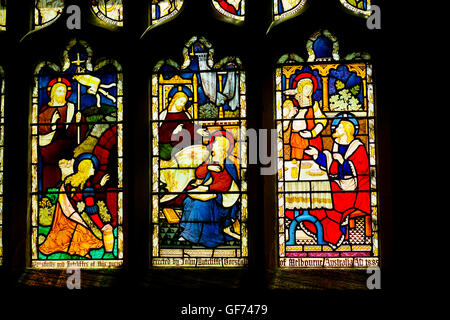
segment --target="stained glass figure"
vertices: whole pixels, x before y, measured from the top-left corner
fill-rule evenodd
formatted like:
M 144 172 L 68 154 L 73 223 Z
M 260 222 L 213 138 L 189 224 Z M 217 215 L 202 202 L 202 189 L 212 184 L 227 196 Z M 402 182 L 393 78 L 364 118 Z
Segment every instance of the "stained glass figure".
M 279 261 L 280 267 L 295 268 L 311 267 L 316 268 L 364 268 L 378 265 L 378 233 L 377 220 L 378 212 L 376 178 L 375 125 L 375 112 L 371 61 L 363 59 L 368 56 L 352 54 L 347 56 L 356 60 L 340 59 L 337 39 L 327 31 L 321 31 L 314 34 L 306 44 L 309 55 L 306 63 L 296 54 L 287 54 L 280 59 L 276 71 L 276 126 L 278 133 L 278 217 Z
M 4 144 L 4 104 L 5 100 L 4 95 L 5 89 L 3 68 L 0 65 L 0 265 L 2 265 L 3 259 L 3 166 Z
M 234 267 L 247 265 L 247 185 L 246 94 L 245 73 L 239 58 L 227 57 L 214 64 L 213 57 L 214 49 L 205 38 L 193 37 L 188 41 L 183 50 L 184 62 L 181 67 L 171 59 L 161 61 L 156 65 L 152 78 L 152 188 L 153 266 L 218 267 Z
M 34 16 L 34 20 L 33 29 L 38 29 L 46 26 L 52 23 L 58 19 L 62 14 L 64 10 L 65 5 L 64 0 L 35 0 Z
M 225 17 L 231 19 L 230 21 L 241 22 L 245 20 L 245 0 L 211 0 L 213 4 L 217 11 Z
M 95 15 L 103 22 L 110 25 L 121 27 L 123 26 L 123 0 L 92 0 L 91 8 Z
M 88 268 L 108 268 L 121 266 L 123 261 L 123 232 L 122 228 L 123 214 L 123 149 L 122 134 L 123 130 L 122 77 L 121 66 L 114 60 L 102 59 L 94 67 L 92 50 L 84 41 L 72 40 L 64 51 L 62 68 L 50 62 L 42 62 L 36 67 L 32 106 L 31 131 L 32 148 L 31 163 L 32 180 L 31 189 L 31 256 L 32 266 L 38 268 L 65 268 L 69 266 Z
M 6 29 L 6 0 L 0 0 L 0 31 L 5 31 Z
M 369 0 L 340 0 L 343 6 L 349 10 L 353 13 L 360 16 L 366 17 L 366 18 L 370 16 L 371 12 L 371 1 Z

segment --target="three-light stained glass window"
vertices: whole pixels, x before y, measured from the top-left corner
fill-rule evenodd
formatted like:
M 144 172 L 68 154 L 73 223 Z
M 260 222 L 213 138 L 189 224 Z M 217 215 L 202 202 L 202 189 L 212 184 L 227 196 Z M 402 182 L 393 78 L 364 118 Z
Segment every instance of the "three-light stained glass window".
M 371 60 L 365 54 L 352 54 L 340 60 L 337 39 L 327 31 L 320 31 L 311 36 L 307 44 L 308 58 L 306 62 L 296 54 L 287 54 L 279 60 L 275 75 L 276 126 L 278 134 L 278 212 L 279 266 L 289 268 L 364 268 L 378 265 L 378 228 L 377 223 L 378 211 L 376 177 L 376 156 L 375 111 Z
M 123 259 L 123 231 L 122 227 L 123 215 L 123 105 L 122 90 L 123 84 L 121 67 L 115 60 L 101 59 L 93 66 L 93 53 L 88 44 L 80 40 L 72 40 L 64 50 L 62 67 L 50 62 L 43 62 L 38 65 L 35 72 L 35 82 L 32 101 L 31 134 L 31 253 L 32 268 L 64 268 L 71 266 L 86 268 L 110 268 L 122 265 Z
M 153 240 L 152 265 L 164 267 L 239 267 L 247 264 L 247 192 L 246 91 L 245 73 L 239 58 L 227 57 L 215 63 L 213 59 L 214 50 L 206 39 L 193 36 L 183 48 L 184 61 L 181 67 L 171 59 L 161 60 L 156 66 L 152 78 L 151 125 L 152 134 L 151 185 Z

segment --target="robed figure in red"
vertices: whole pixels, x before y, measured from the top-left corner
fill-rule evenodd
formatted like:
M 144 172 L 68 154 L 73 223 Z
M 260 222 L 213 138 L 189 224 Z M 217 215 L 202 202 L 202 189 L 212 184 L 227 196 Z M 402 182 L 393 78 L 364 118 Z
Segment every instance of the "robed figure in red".
M 348 225 L 348 218 L 359 216 L 364 216 L 370 220 L 370 195 L 369 162 L 367 152 L 365 146 L 361 140 L 355 138 L 359 126 L 357 120 L 350 114 L 344 113 L 337 116 L 332 124 L 334 143 L 331 152 L 327 150 L 321 152 L 316 148 L 310 147 L 304 152 L 312 156 L 319 165 L 326 169 L 331 180 L 331 184 L 333 203 L 333 210 L 324 210 L 323 217 L 318 217 L 323 226 L 324 232 L 324 240 L 334 245 L 338 245 L 344 240 Z M 315 226 L 305 221 L 305 227 L 312 232 L 315 232 Z M 366 223 L 366 234 L 370 234 L 370 223 Z

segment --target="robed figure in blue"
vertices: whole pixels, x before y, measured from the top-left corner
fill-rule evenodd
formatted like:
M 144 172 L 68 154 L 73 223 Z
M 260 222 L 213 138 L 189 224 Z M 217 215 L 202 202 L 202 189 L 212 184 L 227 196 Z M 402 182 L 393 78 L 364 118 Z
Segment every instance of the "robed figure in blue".
M 192 243 L 202 245 L 209 248 L 213 248 L 223 244 L 228 241 L 235 239 L 240 239 L 238 227 L 240 215 L 239 206 L 239 182 L 238 171 L 232 157 L 231 153 L 234 147 L 234 138 L 227 132 L 223 130 L 214 133 L 209 141 L 210 157 L 197 168 L 195 173 L 197 180 L 188 187 L 188 195 L 183 203 L 183 213 L 181 219 L 180 225 L 183 229 L 181 236 L 181 240 L 185 239 Z

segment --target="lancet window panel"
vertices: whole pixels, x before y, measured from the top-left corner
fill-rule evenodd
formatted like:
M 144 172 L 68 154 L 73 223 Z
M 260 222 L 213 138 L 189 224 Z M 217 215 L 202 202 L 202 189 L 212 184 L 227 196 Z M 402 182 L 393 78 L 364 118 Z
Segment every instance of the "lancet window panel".
M 151 111 L 152 149 L 151 191 L 152 206 L 151 219 L 153 227 L 152 266 L 213 267 L 237 267 L 246 265 L 248 256 L 247 233 L 247 189 L 246 94 L 245 73 L 240 60 L 235 57 L 227 57 L 215 63 L 213 59 L 214 49 L 206 39 L 194 36 L 188 41 L 183 50 L 184 61 L 181 66 L 171 59 L 162 60 L 156 65 L 152 78 L 152 100 Z
M 365 268 L 379 265 L 378 230 L 377 172 L 374 88 L 372 66 L 367 54 L 350 54 L 341 60 L 337 39 L 325 29 L 314 34 L 307 42 L 308 58 L 306 62 L 296 54 L 286 54 L 279 60 L 275 76 L 276 126 L 278 133 L 278 183 L 277 187 L 278 203 L 278 223 L 279 265 L 286 268 Z
M 123 81 L 121 67 L 115 60 L 101 59 L 93 66 L 93 51 L 86 42 L 79 40 L 72 40 L 63 52 L 63 63 L 61 67 L 50 62 L 42 62 L 36 67 L 32 104 L 32 114 L 30 127 L 31 141 L 31 161 L 30 165 L 31 179 L 31 220 L 31 257 L 32 267 L 41 268 L 64 268 L 71 266 L 86 268 L 113 268 L 123 265 Z

